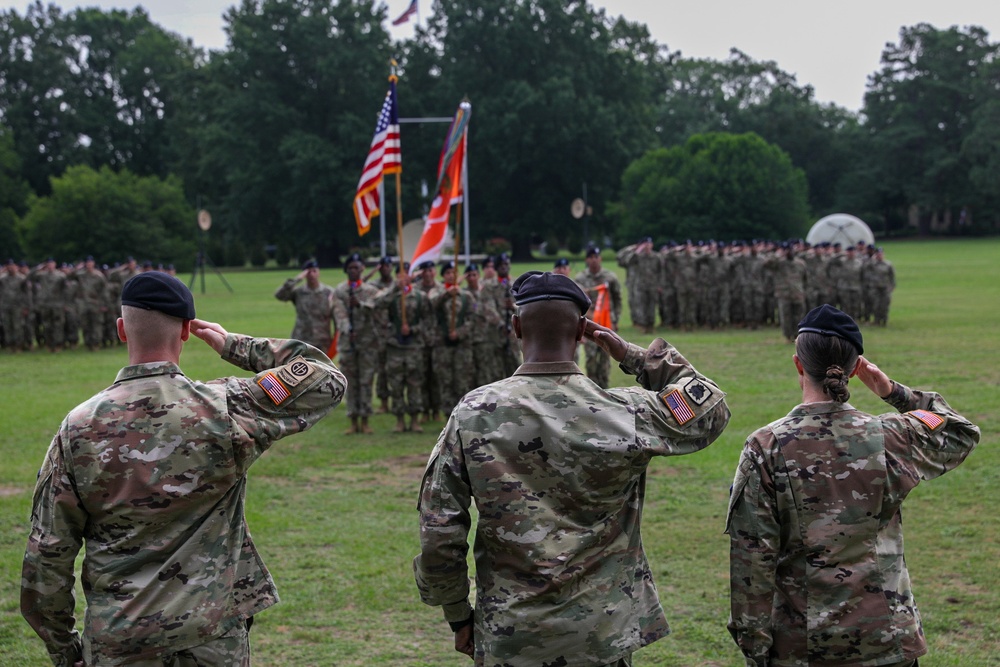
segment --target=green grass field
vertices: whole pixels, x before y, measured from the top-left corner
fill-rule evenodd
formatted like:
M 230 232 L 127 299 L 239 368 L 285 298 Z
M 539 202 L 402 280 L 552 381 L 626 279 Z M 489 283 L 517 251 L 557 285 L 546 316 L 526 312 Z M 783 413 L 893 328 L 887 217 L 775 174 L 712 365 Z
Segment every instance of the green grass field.
M 420 604 L 412 579 L 411 561 L 418 549 L 416 499 L 421 471 L 443 421 L 421 434 L 391 434 L 392 416 L 374 416 L 375 437 L 343 436 L 347 420 L 340 409 L 310 431 L 277 443 L 252 469 L 247 502 L 249 526 L 278 586 L 283 602 L 258 616 L 251 636 L 257 666 L 464 666 L 472 663 L 451 649 L 451 635 L 438 610 Z M 898 285 L 887 329 L 864 328 L 866 355 L 894 378 L 913 387 L 936 390 L 982 429 L 982 444 L 958 470 L 914 490 L 904 508 L 908 561 L 931 650 L 920 667 L 1000 667 L 1000 463 L 997 395 L 1000 384 L 1000 239 L 886 243 L 886 255 L 896 266 Z M 652 463 L 644 519 L 644 540 L 673 635 L 635 654 L 635 666 L 734 667 L 743 663 L 725 628 L 728 611 L 728 538 L 722 533 L 728 490 L 743 440 L 750 431 L 787 413 L 800 397 L 791 361 L 792 349 L 775 330 L 661 333 L 727 392 L 733 418 L 722 438 L 702 453 Z M 93 353 L 81 351 L 0 356 L 0 627 L 0 667 L 49 665 L 43 647 L 18 612 L 19 576 L 35 475 L 55 429 L 69 409 L 111 383 L 126 359 L 124 348 Z M 206 275 L 207 294 L 195 287 L 199 317 L 220 321 L 229 331 L 280 337 L 292 330 L 293 310 L 271 296 L 288 272 L 227 273 L 236 293 L 231 295 L 215 275 Z M 180 362 L 189 376 L 201 380 L 242 372 L 221 361 L 206 345 L 192 338 Z M 891 411 L 855 380 L 852 404 L 871 413 Z M 622 334 L 641 345 L 649 342 L 625 321 Z M 344 274 L 327 269 L 324 281 L 335 285 Z M 514 265 L 513 273 L 551 265 Z M 615 368 L 614 383 L 630 382 Z

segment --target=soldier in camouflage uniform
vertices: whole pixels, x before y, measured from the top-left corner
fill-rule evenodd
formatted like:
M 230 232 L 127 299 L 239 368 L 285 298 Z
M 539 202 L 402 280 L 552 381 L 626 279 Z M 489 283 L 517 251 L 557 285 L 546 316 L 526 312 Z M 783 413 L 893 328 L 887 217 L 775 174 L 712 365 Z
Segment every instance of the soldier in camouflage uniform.
M 35 308 L 37 315 L 36 327 L 40 327 L 42 339 L 51 352 L 60 351 L 65 341 L 65 328 L 67 303 L 66 296 L 66 275 L 58 269 L 54 258 L 48 258 L 44 264 L 32 270 L 31 275 L 35 293 Z
M 363 307 L 362 303 L 371 301 L 378 293 L 378 288 L 361 280 L 364 264 L 360 255 L 354 252 L 345 263 L 346 281 L 333 289 L 333 316 L 339 337 L 338 348 L 340 367 L 348 381 L 346 400 L 347 412 L 351 425 L 345 434 L 373 433 L 368 423 L 372 410 L 372 383 L 378 360 L 377 339 L 384 338 L 383 333 L 377 329 L 375 310 Z
M 431 302 L 435 324 L 438 330 L 438 343 L 433 352 L 433 363 L 439 389 L 443 414 L 448 415 L 463 395 L 472 388 L 473 357 L 472 352 L 472 318 L 475 301 L 472 295 L 456 283 L 456 267 L 451 260 L 441 266 L 442 284 L 432 293 Z
M 618 264 L 627 270 L 626 282 L 628 291 L 630 312 L 633 325 L 638 326 L 645 333 L 651 333 L 655 324 L 656 313 L 659 297 L 658 287 L 661 268 L 660 256 L 654 251 L 652 238 L 646 237 L 636 244 L 620 249 L 616 255 Z
M 3 342 L 5 347 L 12 352 L 26 351 L 30 346 L 30 340 L 26 340 L 24 323 L 27 319 L 31 308 L 30 289 L 30 284 L 20 272 L 16 263 L 11 259 L 6 264 L 0 276 L 0 319 L 2 317 L 4 337 Z
M 107 281 L 102 272 L 96 268 L 94 258 L 88 255 L 83 266 L 75 273 L 80 292 L 79 304 L 84 343 L 92 351 L 101 347 L 106 315 L 108 310 L 106 299 L 108 286 Z
M 73 349 L 79 344 L 81 319 L 80 306 L 80 285 L 77 278 L 75 266 L 64 263 L 60 269 L 66 278 L 64 298 L 65 325 L 64 345 L 69 349 Z
M 181 281 L 155 271 L 132 278 L 123 289 L 123 319 L 118 321 L 119 334 L 127 341 L 130 365 L 120 370 L 115 383 L 69 413 L 49 446 L 34 492 L 30 535 L 22 569 L 21 610 L 43 641 L 56 667 L 80 665 L 194 665 L 226 667 L 251 665 L 247 629 L 252 616 L 277 602 L 276 588 L 253 543 L 243 515 L 248 468 L 278 439 L 307 429 L 329 412 L 343 397 L 346 381 L 330 360 L 303 342 L 250 337 L 227 333 L 220 325 L 195 319 L 193 296 Z M 203 340 L 230 363 L 256 374 L 253 378 L 227 377 L 203 384 L 186 378 L 177 364 L 188 333 Z M 74 628 L 74 561 L 85 543 L 83 586 L 87 605 L 82 638 Z
M 499 316 L 501 324 L 494 330 L 495 352 L 495 365 L 492 375 L 494 380 L 510 376 L 520 364 L 521 357 L 519 345 L 511 326 L 511 317 L 514 311 L 512 299 L 510 295 L 510 259 L 506 253 L 500 253 L 495 261 L 496 278 L 491 280 L 484 279 L 483 288 L 483 299 L 491 299 L 493 308 Z
M 330 347 L 332 340 L 331 330 L 332 314 L 333 288 L 320 282 L 318 265 L 313 259 L 303 263 L 303 269 L 296 277 L 287 279 L 275 293 L 275 297 L 281 301 L 290 301 L 295 305 L 296 317 L 292 338 L 306 342 L 326 353 Z M 300 284 L 304 279 L 306 284 Z
M 802 401 L 789 415 L 753 433 L 746 442 L 732 488 L 726 528 L 731 540 L 731 613 L 729 628 L 749 667 L 854 666 L 862 665 L 911 666 L 927 649 L 904 558 L 900 509 L 905 496 L 921 481 L 936 477 L 959 465 L 979 441 L 979 429 L 955 411 L 937 393 L 914 390 L 892 380 L 863 357 L 862 335 L 851 317 L 827 304 L 811 311 L 800 324 L 794 360 L 803 391 Z M 874 393 L 900 412 L 871 416 L 848 405 L 848 380 L 853 373 Z
M 434 449 L 424 475 L 419 499 L 421 551 L 414 561 L 415 578 L 423 602 L 441 607 L 455 634 L 455 649 L 474 657 L 477 667 L 512 667 L 629 665 L 632 652 L 670 633 L 639 536 L 647 466 L 654 457 L 686 454 L 705 448 L 721 434 L 730 417 L 721 389 L 696 371 L 676 349 L 657 337 L 646 350 L 585 318 L 590 299 L 566 276 L 528 271 L 513 286 L 518 309 L 512 326 L 522 341 L 525 361 L 513 376 L 468 393 L 453 412 Z M 580 337 L 601 345 L 641 386 L 605 391 L 585 376 L 571 358 Z M 475 611 L 470 605 L 467 555 L 472 502 L 477 506 Z
M 375 386 L 375 392 L 380 402 L 378 413 L 389 413 L 388 400 L 390 396 L 386 371 L 386 344 L 388 324 L 385 309 L 374 310 L 376 332 L 377 330 L 376 343 L 378 357 Z M 393 264 L 391 258 L 384 255 L 379 261 L 375 271 L 367 276 L 365 281 L 370 283 L 380 291 L 391 287 L 394 282 L 393 273 Z
M 788 342 L 792 342 L 796 335 L 796 327 L 805 312 L 805 299 L 807 279 L 805 263 L 795 256 L 794 248 L 785 243 L 776 256 L 766 260 L 765 266 L 773 275 L 774 291 L 782 333 Z
M 427 299 L 422 314 L 426 321 L 421 323 L 420 328 L 422 334 L 424 369 L 421 375 L 423 382 L 424 415 L 422 419 L 424 423 L 438 419 L 441 408 L 440 384 L 434 361 L 434 351 L 442 343 L 431 301 L 439 288 L 435 274 L 435 265 L 433 261 L 427 260 L 417 266 L 414 289 L 421 292 Z
M 483 386 L 500 378 L 495 374 L 496 362 L 496 352 L 495 333 L 501 325 L 500 318 L 491 299 L 484 297 L 478 267 L 474 262 L 466 266 L 464 275 L 468 292 L 473 299 L 473 305 L 470 325 L 471 329 L 472 365 L 472 387 Z
M 891 299 L 891 295 L 895 287 L 895 276 L 893 264 L 884 259 L 884 250 L 879 246 L 867 266 L 866 273 L 873 320 L 877 326 L 886 326 Z
M 594 305 L 588 316 L 594 318 L 593 308 L 597 307 L 599 299 L 606 299 L 605 307 L 610 309 L 610 329 L 617 330 L 622 307 L 621 291 L 620 284 L 615 274 L 609 270 L 602 268 L 600 249 L 592 246 L 585 253 L 586 269 L 578 273 L 575 279 L 593 301 Z M 587 376 L 603 388 L 610 387 L 610 359 L 606 351 L 590 339 L 584 341 L 584 356 Z
M 397 280 L 393 286 L 379 293 L 375 298 L 372 307 L 386 310 L 389 327 L 387 335 L 387 374 L 391 399 L 391 411 L 397 417 L 396 432 L 411 431 L 419 433 L 423 430 L 419 423 L 419 417 L 424 408 L 424 347 L 421 329 L 427 320 L 426 313 L 429 309 L 427 298 L 421 291 L 413 287 L 408 263 L 404 263 L 397 273 Z M 409 426 L 405 422 L 405 415 L 411 416 Z

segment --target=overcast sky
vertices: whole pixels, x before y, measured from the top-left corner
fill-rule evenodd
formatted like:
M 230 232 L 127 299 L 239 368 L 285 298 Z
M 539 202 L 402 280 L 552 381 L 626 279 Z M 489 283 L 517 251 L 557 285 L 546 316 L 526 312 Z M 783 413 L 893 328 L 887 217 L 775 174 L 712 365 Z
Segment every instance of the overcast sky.
M 956 26 L 978 25 L 988 30 L 992 42 L 1000 41 L 1000 3 L 995 0 L 839 0 L 820 3 L 808 0 L 772 0 L 752 2 L 730 0 L 591 0 L 596 7 L 604 7 L 610 16 L 623 15 L 630 20 L 645 23 L 656 41 L 685 56 L 725 60 L 731 48 L 738 48 L 756 60 L 774 60 L 782 70 L 796 75 L 799 85 L 812 84 L 817 101 L 830 102 L 857 111 L 862 104 L 867 77 L 879 68 L 880 56 L 886 43 L 897 43 L 900 28 L 926 22 L 940 29 Z M 85 3 L 66 0 L 54 3 L 68 9 L 81 5 L 132 9 L 141 3 L 156 23 L 193 40 L 196 45 L 212 49 L 225 47 L 221 15 L 236 0 L 146 0 L 137 3 L 124 0 L 91 0 Z M 410 0 L 387 0 L 390 18 L 396 18 L 408 5 Z M 27 0 L 0 0 L 0 8 L 26 12 Z M 410 23 L 392 32 L 398 38 L 412 36 L 413 18 Z M 421 22 L 431 8 L 431 0 L 418 0 Z

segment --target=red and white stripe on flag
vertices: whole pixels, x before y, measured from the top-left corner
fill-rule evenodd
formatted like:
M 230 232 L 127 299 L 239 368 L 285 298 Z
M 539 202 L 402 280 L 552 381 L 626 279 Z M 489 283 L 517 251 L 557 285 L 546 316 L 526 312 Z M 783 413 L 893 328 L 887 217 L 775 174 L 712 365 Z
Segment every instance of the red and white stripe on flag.
M 462 184 L 466 137 L 464 135 L 446 168 L 447 174 L 427 216 L 422 234 L 417 244 L 410 264 L 412 270 L 425 261 L 436 261 L 440 258 L 448 226 L 451 206 L 460 203 L 463 197 Z
M 354 200 L 354 211 L 359 235 L 363 235 L 371 229 L 370 220 L 380 212 L 380 203 L 379 186 L 382 182 L 384 174 L 401 172 L 401 147 L 395 81 L 390 80 L 390 87 L 379 114 L 375 131 L 365 163 Z

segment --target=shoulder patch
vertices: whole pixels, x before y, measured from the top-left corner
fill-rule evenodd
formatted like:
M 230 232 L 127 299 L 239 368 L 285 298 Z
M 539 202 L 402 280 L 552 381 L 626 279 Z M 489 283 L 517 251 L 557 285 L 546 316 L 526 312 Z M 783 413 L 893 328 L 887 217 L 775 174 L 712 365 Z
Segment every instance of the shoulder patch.
M 713 393 L 709 386 L 697 378 L 691 378 L 683 388 L 684 392 L 692 402 L 699 406 L 703 404 L 711 397 Z
M 256 381 L 261 388 L 271 399 L 275 405 L 280 405 L 292 395 L 287 388 L 277 376 L 271 372 L 267 372 Z
M 313 374 L 315 370 L 301 355 L 297 355 L 286 364 L 276 369 L 277 375 L 284 384 L 291 387 L 295 387 Z
M 679 425 L 683 425 L 695 417 L 695 415 L 678 388 L 665 395 L 659 395 L 662 401 L 670 411 Z
M 944 418 L 925 410 L 919 409 L 905 413 L 913 416 L 922 422 L 932 430 L 935 429 L 945 422 Z

